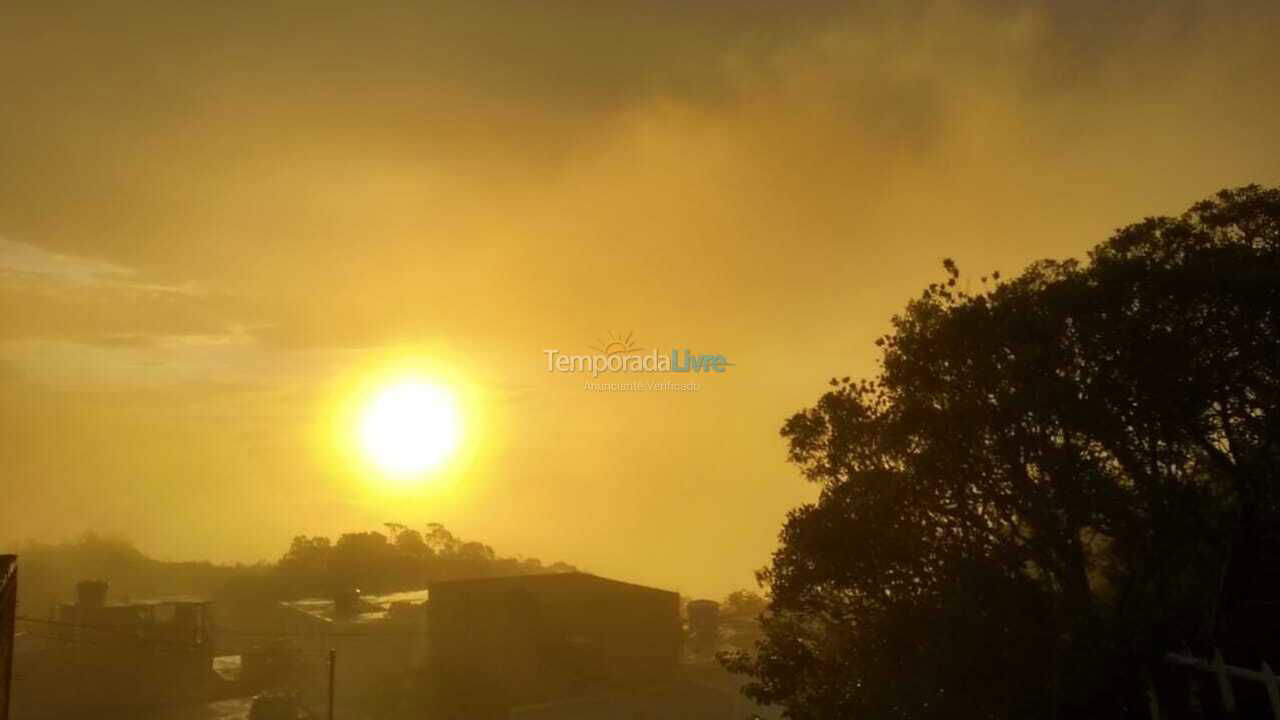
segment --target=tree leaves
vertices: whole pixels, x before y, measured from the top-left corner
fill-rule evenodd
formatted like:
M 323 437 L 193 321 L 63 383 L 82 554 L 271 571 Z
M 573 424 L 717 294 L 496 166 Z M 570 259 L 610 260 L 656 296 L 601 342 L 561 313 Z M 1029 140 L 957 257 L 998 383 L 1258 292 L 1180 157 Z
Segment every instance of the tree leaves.
M 794 414 L 782 427 L 792 463 L 823 488 L 819 500 L 790 513 L 771 566 L 761 573 L 773 592 L 765 639 L 755 656 L 739 656 L 732 666 L 755 676 L 754 697 L 786 705 L 792 717 L 1002 717 L 1059 712 L 1117 716 L 1134 704 L 1140 663 L 1175 644 L 1235 644 L 1246 650 L 1253 637 L 1235 626 L 1236 618 L 1253 617 L 1258 593 L 1246 579 L 1280 558 L 1280 495 L 1273 486 L 1280 469 L 1280 190 L 1251 187 L 1223 191 L 1177 218 L 1150 218 L 1125 228 L 1091 252 L 1089 262 L 1042 261 L 973 295 L 958 289 L 959 268 L 945 259 L 946 282 L 929 285 L 879 340 L 883 370 L 875 379 L 832 381 L 814 406 Z M 994 670 L 972 669 L 975 656 Z

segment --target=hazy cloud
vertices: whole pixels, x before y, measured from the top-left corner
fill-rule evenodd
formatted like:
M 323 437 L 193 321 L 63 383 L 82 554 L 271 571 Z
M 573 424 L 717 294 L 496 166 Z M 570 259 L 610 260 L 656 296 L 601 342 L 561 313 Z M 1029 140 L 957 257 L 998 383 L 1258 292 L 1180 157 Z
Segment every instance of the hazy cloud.
M 804 2 L 514 2 L 6 3 L 0 7 L 0 320 L 0 355 L 30 379 L 44 376 L 65 412 L 28 428 L 22 471 L 52 487 L 28 502 L 49 509 L 74 499 L 55 487 L 65 472 L 84 487 L 185 501 L 176 484 L 199 485 L 201 533 L 162 523 L 121 500 L 107 511 L 76 503 L 75 530 L 113 518 L 174 551 L 218 554 L 247 511 L 269 517 L 271 527 L 235 539 L 237 555 L 277 547 L 296 527 L 261 487 L 266 476 L 290 497 L 367 498 L 306 529 L 331 531 L 412 507 L 498 545 L 709 590 L 745 584 L 771 548 L 782 511 L 808 493 L 785 466 L 776 428 L 788 413 L 813 400 L 828 377 L 873 370 L 872 340 L 950 255 L 968 270 L 1012 272 L 1042 256 L 1078 255 L 1117 226 L 1148 214 L 1174 212 L 1226 185 L 1280 182 L 1278 5 L 1274 2 Z M 416 351 L 497 394 L 484 427 L 484 458 L 467 467 L 466 490 L 392 504 L 315 447 L 315 423 L 347 375 Z M 591 398 L 541 371 L 543 347 L 581 350 L 607 330 L 632 329 L 646 346 L 685 343 L 742 358 L 730 382 L 689 398 Z M 652 534 L 652 515 L 669 519 L 669 544 L 707 549 L 677 570 L 656 559 L 629 566 L 622 536 Z M 193 386 L 216 413 L 178 401 L 126 408 L 127 387 Z M 570 502 L 585 508 L 580 526 L 546 523 Z M 0 388 L 32 408 L 30 389 L 3 375 Z M 34 529 L 52 510 L 3 520 Z M 125 393 L 99 405 L 85 388 Z M 734 548 L 706 548 L 709 536 L 735 538 Z

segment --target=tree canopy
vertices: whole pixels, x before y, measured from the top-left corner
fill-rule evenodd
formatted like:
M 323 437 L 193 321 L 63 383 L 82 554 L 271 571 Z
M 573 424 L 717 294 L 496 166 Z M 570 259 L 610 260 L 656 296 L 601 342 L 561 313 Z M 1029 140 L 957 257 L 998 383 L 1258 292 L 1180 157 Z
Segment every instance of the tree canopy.
M 369 531 L 343 533 L 335 540 L 322 536 L 297 535 L 278 561 L 244 565 L 219 565 L 208 562 L 168 562 L 147 556 L 128 541 L 89 533 L 69 542 L 54 544 L 27 542 L 20 547 L 22 565 L 21 602 L 27 614 L 41 614 L 57 602 L 73 600 L 76 581 L 98 579 L 109 581 L 112 600 L 141 599 L 189 593 L 217 600 L 220 617 L 231 625 L 263 622 L 262 610 L 282 600 L 329 596 L 354 590 L 377 593 L 420 589 L 435 580 L 574 571 L 574 567 L 561 561 L 545 564 L 536 558 L 501 555 L 485 543 L 460 538 L 439 523 L 426 524 L 422 530 L 387 522 L 385 532 Z
M 822 489 L 818 500 L 790 512 L 770 566 L 760 572 L 772 598 L 756 651 L 729 659 L 730 667 L 753 676 L 748 692 L 758 701 L 783 705 L 792 718 L 891 718 L 1122 717 L 1145 710 L 1141 690 L 1164 651 L 1218 647 L 1255 663 L 1280 637 L 1274 603 L 1280 601 L 1280 417 L 1280 190 L 1250 186 L 1221 192 L 1178 217 L 1152 217 L 1124 228 L 1090 252 L 1088 261 L 1041 261 L 1013 279 L 982 278 L 981 290 L 967 292 L 955 262 L 944 262 L 946 275 L 892 320 L 876 378 L 835 380 L 814 405 L 793 415 L 782 428 L 791 462 Z
M 421 588 L 433 580 L 572 571 L 573 567 L 561 562 L 546 566 L 536 558 L 499 557 L 492 547 L 480 542 L 463 540 L 438 523 L 427 524 L 424 532 L 396 523 L 387 523 L 387 533 L 373 531 L 344 533 L 334 543 L 327 537 L 297 536 L 273 570 L 284 595 L 296 597 L 308 595 L 326 596 L 338 591 L 357 589 L 369 592 L 388 592 Z

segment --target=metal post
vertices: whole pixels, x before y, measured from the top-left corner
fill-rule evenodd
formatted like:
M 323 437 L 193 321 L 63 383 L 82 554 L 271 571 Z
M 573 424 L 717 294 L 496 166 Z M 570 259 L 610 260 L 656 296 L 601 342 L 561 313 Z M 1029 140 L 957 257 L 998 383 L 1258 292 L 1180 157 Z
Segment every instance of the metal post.
M 1230 677 L 1227 672 L 1226 665 L 1220 650 L 1215 649 L 1213 660 L 1213 670 L 1216 677 L 1224 713 L 1233 718 L 1236 711 L 1236 703 Z
M 1144 667 L 1142 673 L 1148 705 L 1150 720 L 1161 720 L 1158 696 L 1150 670 Z
M 1188 682 L 1188 707 L 1192 717 L 1199 718 L 1204 718 L 1204 713 L 1203 706 L 1200 699 L 1198 675 L 1195 670 L 1188 669 L 1184 672 Z
M 1274 720 L 1280 720 L 1280 686 L 1278 686 L 1277 679 L 1270 666 L 1264 661 L 1261 665 L 1261 670 L 1272 714 Z
M 328 692 L 328 720 L 334 720 L 335 675 L 336 659 L 336 649 L 330 649 L 328 656 L 329 683 Z

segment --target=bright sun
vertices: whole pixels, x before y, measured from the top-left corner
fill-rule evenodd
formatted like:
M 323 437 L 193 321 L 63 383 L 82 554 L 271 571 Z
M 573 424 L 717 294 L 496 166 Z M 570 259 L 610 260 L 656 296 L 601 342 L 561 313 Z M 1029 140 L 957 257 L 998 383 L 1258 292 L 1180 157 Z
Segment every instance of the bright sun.
M 417 475 L 440 466 L 456 449 L 460 439 L 461 423 L 452 395 L 443 388 L 421 380 L 409 379 L 392 383 L 375 392 L 360 414 L 358 425 L 359 444 L 366 457 L 380 470 L 390 475 L 403 476 Z

